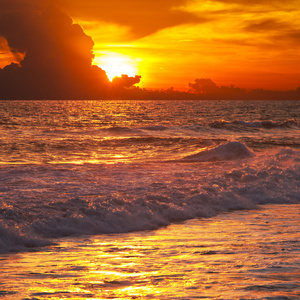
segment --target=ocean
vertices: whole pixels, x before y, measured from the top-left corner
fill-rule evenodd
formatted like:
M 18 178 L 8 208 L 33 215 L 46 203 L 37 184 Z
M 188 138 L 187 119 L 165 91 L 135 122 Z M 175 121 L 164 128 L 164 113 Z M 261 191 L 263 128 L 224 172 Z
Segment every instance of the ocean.
M 300 101 L 0 101 L 0 298 L 7 299 L 300 299 Z

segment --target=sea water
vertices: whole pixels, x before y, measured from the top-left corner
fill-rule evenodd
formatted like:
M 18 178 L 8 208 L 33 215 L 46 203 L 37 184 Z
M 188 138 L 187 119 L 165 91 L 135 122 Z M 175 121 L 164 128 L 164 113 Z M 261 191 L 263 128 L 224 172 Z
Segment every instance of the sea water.
M 300 102 L 294 101 L 1 101 L 0 106 L 0 240 L 1 264 L 0 297 L 15 299 L 80 299 L 84 298 L 109 299 L 194 299 L 207 298 L 230 299 L 300 299 L 299 281 L 300 145 Z
M 3 255 L 0 260 L 1 271 L 0 276 L 0 296 L 6 299 L 271 299 L 275 300 L 286 299 L 300 299 L 299 221 L 300 205 L 267 205 L 264 209 L 221 214 L 213 218 L 193 219 L 182 224 L 176 223 L 158 230 L 121 234 L 115 234 L 64 238 L 57 240 L 57 246 L 53 246 L 44 251 L 23 253 L 18 255 Z

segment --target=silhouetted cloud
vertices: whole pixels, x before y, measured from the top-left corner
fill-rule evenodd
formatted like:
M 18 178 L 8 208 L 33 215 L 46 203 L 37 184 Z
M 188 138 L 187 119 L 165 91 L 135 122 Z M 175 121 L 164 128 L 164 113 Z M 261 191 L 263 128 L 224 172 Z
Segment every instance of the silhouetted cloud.
M 245 89 L 237 87 L 233 85 L 225 86 L 218 86 L 214 81 L 209 78 L 198 78 L 196 79 L 195 79 L 194 83 L 189 83 L 189 87 L 191 88 L 189 92 L 198 94 L 207 95 L 213 95 L 215 97 L 222 99 L 222 97 L 228 99 L 233 99 L 240 98 L 241 96 L 245 97 Z
M 120 77 L 114 77 L 112 81 L 112 84 L 113 88 L 118 88 L 116 89 L 125 88 L 130 88 L 134 86 L 134 85 L 139 83 L 141 78 L 142 77 L 137 75 L 134 77 L 130 77 L 127 75 L 124 74 Z
M 69 0 L 55 0 L 58 4 L 66 10 L 73 17 L 89 21 L 94 20 L 107 22 L 129 27 L 134 38 L 144 37 L 162 29 L 188 23 L 193 23 L 204 22 L 206 18 L 200 17 L 193 13 L 181 10 L 180 8 L 189 2 L 186 0 L 131 0 L 113 0 L 102 2 L 104 1 L 92 0 L 79 1 Z
M 25 55 L 24 59 L 19 64 L 13 63 L 0 71 L 1 98 L 45 98 L 49 99 L 64 98 L 76 98 L 99 97 L 103 94 L 108 82 L 106 74 L 103 70 L 96 66 L 92 66 L 93 52 L 93 40 L 83 32 L 82 28 L 77 24 L 73 24 L 72 19 L 58 8 L 47 1 L 29 0 L 0 0 L 0 35 L 6 39 L 11 52 L 21 59 Z
M 216 91 L 218 88 L 215 82 L 214 82 L 209 78 L 203 78 L 199 79 L 195 79 L 195 82 L 193 83 L 189 83 L 189 87 L 193 90 L 191 90 L 192 92 L 201 93 L 208 93 Z

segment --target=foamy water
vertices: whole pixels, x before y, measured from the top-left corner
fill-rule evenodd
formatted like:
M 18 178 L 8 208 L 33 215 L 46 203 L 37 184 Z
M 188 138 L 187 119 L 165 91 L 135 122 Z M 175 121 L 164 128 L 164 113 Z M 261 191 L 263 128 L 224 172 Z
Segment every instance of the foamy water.
M 253 211 L 232 212 L 208 219 L 196 219 L 180 224 L 175 224 L 159 230 L 113 235 L 101 235 L 96 237 L 68 238 L 58 240 L 60 245 L 48 248 L 44 252 L 19 254 L 13 258 L 9 255 L 2 256 L 0 262 L 0 295 L 6 299 L 195 299 L 300 299 L 300 234 L 299 225 L 300 209 L 299 205 L 276 205 L 266 206 L 262 209 Z
M 101 235 L 102 240 L 108 234 L 118 234 L 121 239 L 131 232 L 143 232 L 132 234 L 140 237 L 160 228 L 191 219 L 213 218 L 229 211 L 246 210 L 250 218 L 261 205 L 284 205 L 288 217 L 300 203 L 300 102 L 293 101 L 102 101 L 4 101 L 0 103 L 0 254 L 11 254 L 38 250 L 46 255 L 50 246 L 55 257 L 61 254 L 54 245 L 60 245 L 62 237 L 70 237 L 75 244 L 84 236 Z M 184 232 L 186 227 L 178 224 L 177 230 Z M 3 289 L 3 295 L 8 295 L 12 290 Z M 290 255 L 298 254 L 295 246 Z

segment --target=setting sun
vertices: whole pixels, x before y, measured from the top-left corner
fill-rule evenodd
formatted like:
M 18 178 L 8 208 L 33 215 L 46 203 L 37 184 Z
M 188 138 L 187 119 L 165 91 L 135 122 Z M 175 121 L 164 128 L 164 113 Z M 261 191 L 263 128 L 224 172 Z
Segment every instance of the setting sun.
M 133 77 L 138 74 L 138 71 L 134 61 L 129 57 L 127 56 L 115 53 L 112 53 L 100 56 L 96 56 L 93 63 L 97 65 L 105 71 L 110 81 L 115 77 L 120 77 L 123 75 L 127 75 L 131 77 Z

